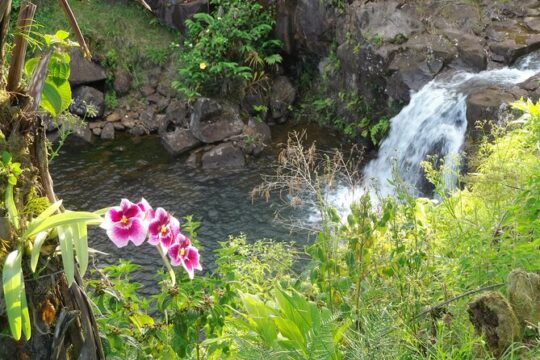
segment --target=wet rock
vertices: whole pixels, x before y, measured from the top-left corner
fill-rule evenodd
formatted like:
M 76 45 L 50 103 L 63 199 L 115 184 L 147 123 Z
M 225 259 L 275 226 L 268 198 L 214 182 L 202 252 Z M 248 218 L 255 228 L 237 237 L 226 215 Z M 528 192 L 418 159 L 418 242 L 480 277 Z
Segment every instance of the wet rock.
M 161 140 L 164 146 L 169 153 L 175 156 L 182 154 L 196 147 L 201 144 L 199 140 L 193 136 L 190 130 L 178 128 L 171 132 L 166 132 L 161 134 Z
M 191 115 L 190 124 L 190 128 L 194 136 L 204 143 L 214 143 L 222 141 L 228 138 L 242 133 L 244 125 L 237 110 L 233 106 L 228 106 L 224 109 L 214 101 L 208 102 L 204 101 L 208 104 L 208 108 L 201 105 L 204 102 L 196 102 Z
M 123 96 L 129 93 L 129 92 L 131 88 L 131 83 L 132 81 L 131 76 L 127 70 L 123 69 L 118 69 L 115 73 L 114 78 L 113 87 L 115 91 L 118 96 Z
M 121 120 L 121 124 L 125 127 L 129 129 L 133 128 L 134 127 L 136 123 L 135 119 L 132 118 L 127 115 Z
M 469 127 L 474 127 L 477 121 L 484 120 L 497 121 L 499 117 L 501 110 L 505 108 L 510 103 L 516 100 L 516 97 L 511 93 L 498 87 L 488 87 L 490 88 L 483 89 L 469 95 L 467 99 L 467 120 L 469 124 Z
M 121 113 L 116 111 L 107 116 L 106 119 L 107 122 L 116 122 L 121 121 L 122 117 Z
M 243 167 L 245 164 L 245 160 L 243 152 L 239 148 L 235 147 L 232 143 L 228 142 L 217 145 L 210 150 L 202 155 L 201 161 L 203 169 L 239 168 Z
M 515 314 L 506 298 L 498 292 L 490 292 L 479 297 L 469 304 L 468 309 L 469 318 L 474 326 L 477 333 L 483 335 L 490 351 L 497 357 L 503 354 L 506 349 L 513 343 L 521 338 L 521 329 Z
M 176 127 L 189 128 L 188 106 L 187 102 L 183 99 L 175 99 L 177 98 L 171 100 L 166 109 L 164 122 L 163 123 L 163 128 L 159 129 L 159 132 L 165 132 L 169 127 L 171 131 Z
M 105 124 L 105 122 L 101 121 L 96 121 L 88 123 L 88 128 L 92 130 L 98 128 L 102 128 Z
M 489 40 L 489 48 L 492 53 L 491 60 L 502 62 L 506 64 L 511 64 L 520 57 L 540 49 L 540 34 L 528 31 L 526 27 L 520 21 L 513 19 L 493 23 L 487 31 Z
M 191 152 L 185 164 L 190 167 L 192 168 L 196 168 L 201 167 L 201 158 L 203 154 L 205 151 L 205 149 L 198 149 L 196 150 Z
M 146 128 L 141 124 L 137 122 L 135 122 L 134 126 L 128 130 L 128 132 L 130 135 L 138 137 L 138 136 L 142 136 L 148 134 Z
M 243 138 L 239 145 L 246 154 L 257 156 L 261 154 L 264 149 L 270 144 L 271 140 L 271 132 L 270 128 L 267 124 L 252 118 L 244 128 L 243 134 Z
M 102 129 L 98 127 L 99 128 L 93 128 L 92 131 L 93 135 L 98 136 L 100 136 L 102 132 Z
M 277 120 L 285 117 L 289 110 L 289 106 L 294 102 L 296 95 L 296 90 L 295 88 L 288 78 L 284 76 L 280 76 L 274 80 L 272 87 L 270 98 L 270 108 L 271 114 L 273 119 Z
M 72 95 L 73 99 L 69 109 L 72 113 L 84 118 L 98 118 L 103 116 L 104 108 L 104 94 L 100 91 L 92 87 L 83 85 L 74 89 Z
M 115 136 L 115 132 L 114 125 L 111 123 L 107 123 L 103 128 L 101 134 L 101 139 L 106 140 L 113 140 Z
M 140 91 L 143 96 L 147 97 L 155 93 L 155 88 L 148 84 L 146 84 L 140 88 Z
M 69 54 L 71 58 L 70 65 L 70 74 L 69 81 L 72 86 L 84 85 L 98 82 L 106 80 L 106 74 L 103 68 L 95 62 L 89 61 L 86 59 L 84 57 L 81 50 L 77 48 L 69 51 Z
M 125 126 L 121 123 L 119 122 L 115 122 L 117 123 L 113 123 L 114 129 L 120 131 L 121 131 L 125 130 Z
M 457 48 L 458 53 L 456 58 L 450 64 L 455 68 L 475 72 L 479 72 L 485 70 L 487 66 L 487 56 L 486 51 L 484 48 L 484 41 L 480 38 L 475 36 L 452 31 L 447 31 L 445 34 L 447 37 Z
M 164 117 L 160 117 L 156 116 L 156 115 L 152 109 L 147 109 L 140 114 L 139 119 L 140 122 L 142 126 L 143 126 L 147 133 L 152 133 L 157 131 L 160 127 L 160 121 L 163 121 Z
M 203 97 L 199 97 L 195 102 L 192 108 L 192 112 L 198 121 L 205 121 L 215 116 L 220 114 L 222 111 L 222 107 L 216 100 Z

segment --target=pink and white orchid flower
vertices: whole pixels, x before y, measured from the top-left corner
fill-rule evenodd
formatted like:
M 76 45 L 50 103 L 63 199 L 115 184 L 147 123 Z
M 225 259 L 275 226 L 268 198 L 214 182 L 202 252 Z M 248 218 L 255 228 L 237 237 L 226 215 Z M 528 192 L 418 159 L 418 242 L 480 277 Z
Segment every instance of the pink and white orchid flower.
M 147 233 L 147 224 L 145 218 L 145 214 L 138 205 L 132 203 L 126 199 L 122 199 L 120 206 L 113 207 L 106 212 L 105 217 L 105 221 L 99 226 L 106 230 L 108 236 L 118 248 L 126 246 L 131 241 L 137 246 L 141 245 L 145 240 Z
M 171 265 L 175 266 L 182 265 L 188 274 L 189 278 L 193 280 L 194 274 L 194 270 L 202 270 L 199 260 L 199 253 L 197 249 L 193 246 L 192 246 L 190 241 L 187 237 L 180 233 L 178 233 L 174 244 L 168 249 L 168 254 L 171 260 Z
M 162 208 L 158 208 L 155 212 L 153 219 L 150 222 L 148 227 L 149 237 L 148 242 L 152 245 L 156 245 L 160 244 L 165 248 L 163 249 L 168 249 L 173 243 L 176 237 L 180 230 L 180 226 L 179 221 L 175 218 L 171 216 Z

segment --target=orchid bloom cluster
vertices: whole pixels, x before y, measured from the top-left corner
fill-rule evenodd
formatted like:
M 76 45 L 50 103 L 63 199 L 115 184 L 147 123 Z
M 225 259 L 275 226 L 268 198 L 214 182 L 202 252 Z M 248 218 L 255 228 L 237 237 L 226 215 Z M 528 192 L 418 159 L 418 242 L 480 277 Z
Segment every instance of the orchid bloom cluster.
M 181 233 L 179 221 L 162 208 L 153 209 L 145 199 L 136 204 L 122 198 L 120 205 L 111 208 L 106 212 L 104 221 L 101 225 L 113 243 L 119 248 L 125 247 L 131 241 L 136 246 L 140 246 L 147 238 L 149 244 L 156 246 L 164 258 L 163 251 L 167 253 L 173 266 L 182 265 L 192 280 L 194 276 L 194 270 L 202 270 L 199 260 L 198 250 L 192 245 L 188 237 Z

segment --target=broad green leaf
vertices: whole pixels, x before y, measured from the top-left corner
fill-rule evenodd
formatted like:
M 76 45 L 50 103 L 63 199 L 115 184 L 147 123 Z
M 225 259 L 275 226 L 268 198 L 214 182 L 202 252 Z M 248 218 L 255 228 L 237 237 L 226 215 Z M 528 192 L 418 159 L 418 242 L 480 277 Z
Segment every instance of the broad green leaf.
M 18 212 L 14 201 L 13 192 L 13 186 L 12 184 L 8 184 L 5 189 L 5 205 L 8 212 L 8 216 L 11 222 L 16 229 L 20 228 L 19 227 L 19 223 Z
M 40 105 L 43 109 L 50 113 L 55 118 L 62 110 L 62 97 L 58 88 L 55 83 L 49 80 L 46 80 L 43 87 Z
M 3 151 L 2 154 L 2 161 L 4 165 L 8 165 L 11 162 L 12 158 L 11 154 L 9 152 L 5 151 Z
M 69 82 L 70 81 L 65 80 L 64 82 L 57 86 L 57 89 L 60 95 L 61 101 L 61 108 L 60 112 L 61 112 L 68 109 L 70 105 L 72 99 L 72 95 L 71 88 Z
M 26 239 L 37 234 L 37 233 L 48 230 L 54 228 L 58 226 L 63 226 L 75 224 L 79 222 L 84 222 L 90 224 L 99 224 L 103 221 L 100 216 L 90 212 L 64 212 L 66 213 L 57 214 L 49 217 L 42 221 L 31 229 L 29 229 L 23 234 L 23 238 Z
M 85 274 L 87 269 L 88 263 L 88 253 L 87 230 L 87 226 L 85 222 L 80 222 L 72 226 L 74 232 L 73 243 L 76 253 L 79 264 L 80 274 L 82 278 Z
M 60 54 L 56 54 L 51 57 L 49 64 L 47 78 L 53 81 L 55 85 L 59 86 L 63 83 L 68 80 L 70 75 L 70 71 L 69 60 L 66 62 L 63 56 L 59 55 Z
M 36 270 L 37 264 L 39 257 L 41 248 L 48 236 L 48 233 L 44 231 L 37 234 L 35 238 L 31 254 L 31 259 L 30 263 L 31 269 L 34 273 Z
M 64 270 L 67 280 L 69 286 L 73 285 L 75 270 L 74 266 L 73 243 L 72 241 L 73 237 L 73 227 L 68 225 L 63 226 L 58 226 L 58 235 L 62 257 L 62 259 Z
M 154 324 L 154 319 L 148 315 L 140 313 L 136 313 L 134 314 L 129 316 L 130 321 L 137 327 L 140 332 L 142 332 L 143 328 L 146 326 L 153 326 Z
M 290 340 L 294 341 L 297 345 L 299 347 L 305 348 L 305 339 L 297 325 L 291 320 L 279 317 L 276 317 L 274 320 L 279 330 L 282 335 Z
M 40 60 L 40 58 L 36 57 L 34 58 L 32 58 L 27 61 L 26 61 L 24 69 L 27 76 L 30 77 L 32 74 L 35 68 L 39 62 Z
M 33 232 L 33 229 L 40 224 L 45 220 L 51 216 L 59 209 L 62 204 L 62 200 L 59 200 L 50 206 L 34 219 L 31 222 L 27 228 L 27 232 L 29 233 Z
M 69 37 L 69 33 L 63 30 L 58 30 L 55 35 L 55 36 L 58 40 L 62 41 L 68 38 Z
M 11 333 L 15 340 L 20 340 L 22 327 L 22 303 L 21 296 L 23 288 L 22 285 L 22 279 L 21 256 L 20 251 L 16 250 L 8 254 L 3 268 L 2 275 L 4 297 Z

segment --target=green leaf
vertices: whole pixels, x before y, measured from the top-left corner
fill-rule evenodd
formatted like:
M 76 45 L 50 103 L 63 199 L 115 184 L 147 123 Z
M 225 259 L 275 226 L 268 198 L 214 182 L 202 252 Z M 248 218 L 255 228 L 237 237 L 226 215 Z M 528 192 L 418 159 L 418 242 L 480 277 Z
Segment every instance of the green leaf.
M 285 337 L 297 343 L 297 347 L 305 348 L 305 340 L 300 330 L 293 321 L 285 318 L 278 317 L 274 319 L 274 320 L 281 334 Z
M 24 69 L 27 76 L 30 77 L 32 74 L 35 68 L 39 62 L 40 61 L 39 57 L 34 57 L 36 58 L 32 58 L 27 61 L 26 61 Z
M 4 297 L 11 333 L 15 340 L 20 340 L 22 327 L 22 303 L 21 296 L 23 287 L 22 282 L 21 253 L 17 250 L 16 250 L 8 254 L 3 268 L 2 275 Z
M 85 222 L 80 222 L 77 224 L 72 226 L 74 234 L 73 240 L 73 244 L 76 252 L 79 264 L 80 274 L 82 278 L 85 274 L 88 266 L 88 251 L 87 230 L 87 226 Z
M 140 332 L 142 332 L 143 328 L 147 326 L 153 326 L 154 324 L 154 319 L 148 315 L 140 313 L 136 313 L 134 314 L 129 316 L 130 321 L 137 327 Z
M 54 118 L 61 112 L 62 106 L 62 98 L 59 90 L 55 83 L 49 80 L 46 80 L 43 87 L 40 105 L 43 109 L 50 113 Z
M 23 274 L 21 273 L 21 304 L 22 326 L 22 331 L 24 335 L 26 340 L 29 340 L 31 336 L 31 325 L 28 307 L 27 304 L 26 294 Z
M 68 38 L 69 37 L 69 33 L 63 30 L 58 30 L 55 35 L 55 36 L 58 40 L 62 41 Z
M 73 227 L 68 225 L 64 226 L 58 226 L 58 235 L 62 257 L 62 259 L 64 270 L 67 280 L 69 286 L 73 285 L 74 279 L 75 269 L 74 265 L 73 244 L 72 240 L 73 238 Z
M 42 221 L 37 225 L 27 229 L 27 230 L 23 235 L 23 239 L 26 239 L 37 234 L 39 232 L 48 230 L 54 228 L 58 226 L 62 226 L 71 225 L 80 222 L 91 224 L 99 224 L 102 222 L 102 218 L 100 216 L 90 212 L 68 212 L 64 213 L 58 214 L 49 217 Z
M 30 265 L 32 272 L 36 271 L 37 264 L 39 257 L 41 248 L 48 236 L 48 233 L 44 231 L 37 234 L 35 238 L 31 254 L 31 258 Z
M 61 99 L 61 108 L 60 112 L 64 111 L 68 109 L 71 103 L 72 97 L 71 87 L 70 86 L 69 81 L 65 80 L 64 82 L 59 85 L 58 85 L 57 89 L 60 95 Z
M 2 154 L 2 161 L 4 165 L 8 165 L 11 162 L 12 158 L 11 154 L 9 152 L 5 151 L 3 151 Z
M 8 216 L 10 220 L 10 221 L 17 230 L 19 228 L 19 224 L 18 213 L 14 200 L 13 193 L 13 184 L 9 183 L 6 187 L 5 192 L 5 205 L 8 212 Z
M 34 228 L 40 224 L 45 220 L 52 215 L 59 209 L 62 204 L 62 200 L 59 200 L 52 204 L 37 217 L 33 220 L 32 221 L 27 228 L 27 232 L 30 233 L 36 233 L 38 232 L 33 232 Z

